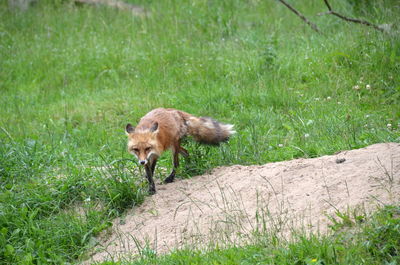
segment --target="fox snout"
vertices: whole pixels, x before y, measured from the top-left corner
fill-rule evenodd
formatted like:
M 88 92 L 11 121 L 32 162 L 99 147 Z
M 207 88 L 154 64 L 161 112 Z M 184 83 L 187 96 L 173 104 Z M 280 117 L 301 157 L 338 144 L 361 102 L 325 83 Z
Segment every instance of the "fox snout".
M 146 165 L 148 163 L 149 159 L 149 157 L 144 153 L 138 153 L 140 154 L 135 154 L 135 155 L 137 159 L 139 164 L 142 165 Z

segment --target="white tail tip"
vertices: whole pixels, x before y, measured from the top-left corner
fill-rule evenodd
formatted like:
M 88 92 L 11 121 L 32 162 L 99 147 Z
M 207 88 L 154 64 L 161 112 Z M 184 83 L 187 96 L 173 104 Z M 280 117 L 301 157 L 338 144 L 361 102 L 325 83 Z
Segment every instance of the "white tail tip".
M 224 129 L 228 131 L 229 135 L 232 135 L 236 133 L 235 129 L 234 131 L 233 129 L 234 125 L 230 124 L 225 124 L 223 125 Z

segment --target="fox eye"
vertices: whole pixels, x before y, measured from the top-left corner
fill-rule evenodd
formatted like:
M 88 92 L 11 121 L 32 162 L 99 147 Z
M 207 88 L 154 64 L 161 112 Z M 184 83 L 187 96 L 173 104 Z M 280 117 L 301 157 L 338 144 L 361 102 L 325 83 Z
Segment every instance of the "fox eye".
M 146 153 L 147 152 L 151 150 L 150 149 L 152 148 L 149 147 L 145 148 Z
M 131 149 L 135 152 L 139 152 L 139 149 L 135 148 Z

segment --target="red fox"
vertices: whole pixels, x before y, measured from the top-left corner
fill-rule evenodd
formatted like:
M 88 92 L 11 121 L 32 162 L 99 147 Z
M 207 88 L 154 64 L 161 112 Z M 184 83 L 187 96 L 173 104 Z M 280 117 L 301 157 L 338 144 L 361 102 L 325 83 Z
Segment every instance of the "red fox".
M 168 149 L 172 149 L 173 161 L 173 169 L 170 175 L 165 179 L 164 183 L 169 183 L 174 181 L 176 169 L 179 165 L 179 159 L 178 154 L 188 157 L 188 151 L 180 145 L 181 139 L 187 135 L 191 135 L 196 141 L 206 144 L 217 145 L 221 142 L 227 141 L 231 135 L 235 133 L 233 130 L 233 125 L 227 124 L 223 124 L 209 117 L 196 117 L 188 113 L 174 109 L 157 108 L 151 111 L 142 117 L 136 128 L 129 124 L 126 125 L 126 131 L 128 138 L 128 152 L 136 156 L 140 164 L 144 165 L 149 185 L 149 193 L 153 195 L 156 191 L 153 176 L 157 160 L 164 151 Z

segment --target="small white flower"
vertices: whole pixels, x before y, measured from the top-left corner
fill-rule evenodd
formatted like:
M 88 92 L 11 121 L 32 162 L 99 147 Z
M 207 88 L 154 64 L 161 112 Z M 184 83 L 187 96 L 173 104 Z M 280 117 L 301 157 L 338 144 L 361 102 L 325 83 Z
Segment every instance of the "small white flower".
M 365 118 L 369 118 L 370 116 L 368 113 L 366 116 L 365 114 Z
M 353 86 L 354 91 L 355 90 L 359 90 L 360 89 L 359 85 L 354 85 L 356 86 Z
M 91 200 L 91 198 L 89 197 L 84 200 L 86 202 L 90 202 Z
M 308 120 L 306 124 L 307 126 L 313 124 L 314 121 L 312 120 Z
M 371 88 L 371 87 L 368 83 L 366 86 L 367 91 L 368 90 L 372 89 Z
M 307 138 L 311 135 L 307 133 L 303 135 L 305 136 L 303 137 Z
M 387 126 L 389 128 L 393 127 L 392 126 L 392 124 L 388 123 Z
M 278 147 L 283 147 L 283 144 L 278 144 Z
M 319 98 L 315 98 L 315 101 L 319 101 L 321 99 Z
M 331 100 L 331 97 L 329 96 L 325 99 L 330 100 Z
M 338 105 L 342 105 L 341 104 L 340 100 L 339 102 L 337 102 Z

